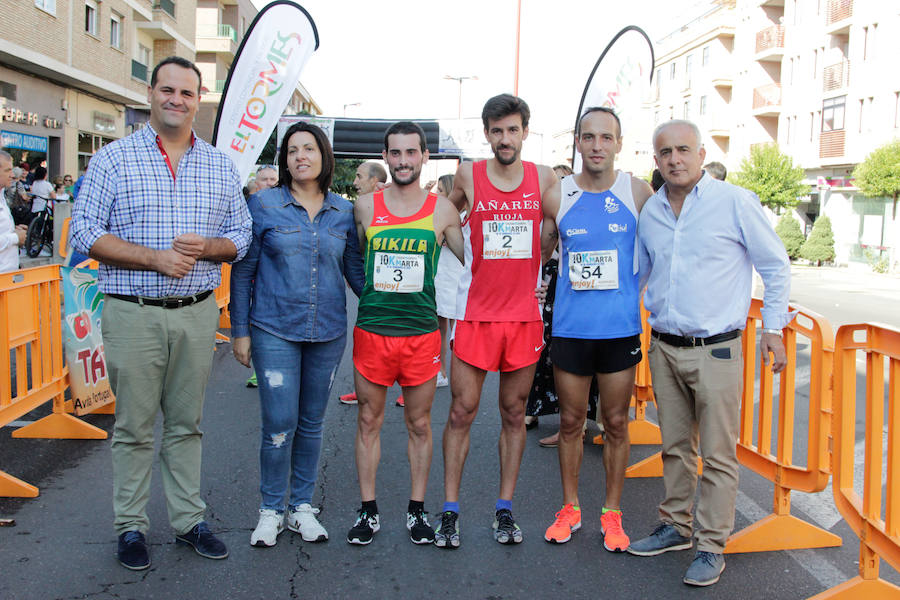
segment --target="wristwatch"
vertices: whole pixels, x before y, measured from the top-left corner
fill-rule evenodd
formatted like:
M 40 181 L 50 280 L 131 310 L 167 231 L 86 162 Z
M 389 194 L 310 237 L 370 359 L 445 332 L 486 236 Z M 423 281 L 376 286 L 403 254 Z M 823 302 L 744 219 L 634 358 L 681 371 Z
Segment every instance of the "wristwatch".
M 783 333 L 781 329 L 767 328 L 763 328 L 761 333 L 776 335 L 780 337 L 782 337 Z

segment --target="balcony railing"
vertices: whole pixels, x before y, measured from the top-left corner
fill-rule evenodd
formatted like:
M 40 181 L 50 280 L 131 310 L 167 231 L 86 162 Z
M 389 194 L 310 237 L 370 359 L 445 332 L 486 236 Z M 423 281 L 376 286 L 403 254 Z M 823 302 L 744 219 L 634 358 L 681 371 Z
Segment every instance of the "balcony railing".
M 223 92 L 225 88 L 226 80 L 224 79 L 220 79 L 222 80 L 216 80 L 215 83 L 214 90 L 212 90 L 216 93 L 221 93 Z
M 853 13 L 853 0 L 829 0 L 826 15 L 826 27 L 835 23 L 851 17 Z
M 237 43 L 237 35 L 235 30 L 231 25 L 223 24 L 211 24 L 207 25 L 197 25 L 197 38 L 226 38 L 230 39 L 235 43 Z
M 841 129 L 827 132 L 822 132 L 820 136 L 819 151 L 820 158 L 830 158 L 843 157 L 845 154 L 845 130 Z
M 849 86 L 849 61 L 845 60 L 825 67 L 823 71 L 823 91 L 826 92 L 843 88 Z
M 758 32 L 756 38 L 756 53 L 762 52 L 776 48 L 784 49 L 784 25 L 774 25 Z
M 164 11 L 172 17 L 175 18 L 175 4 L 174 0 L 156 0 L 153 8 Z
M 148 73 L 148 67 L 136 60 L 132 60 L 131 65 L 131 76 L 136 79 L 146 82 Z
M 753 106 L 753 110 L 769 107 L 776 107 L 781 105 L 781 84 L 768 84 L 754 89 Z

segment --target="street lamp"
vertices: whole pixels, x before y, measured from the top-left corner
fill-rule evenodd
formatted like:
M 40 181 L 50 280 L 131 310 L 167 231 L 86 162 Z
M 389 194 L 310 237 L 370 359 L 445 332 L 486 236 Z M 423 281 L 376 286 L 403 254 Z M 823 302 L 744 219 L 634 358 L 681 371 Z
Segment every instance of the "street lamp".
M 357 102 L 353 103 L 343 104 L 343 116 L 346 117 L 348 107 L 360 106 L 362 102 Z
M 458 118 L 461 119 L 461 102 L 462 84 L 464 80 L 476 80 L 479 78 L 476 76 L 453 76 L 445 75 L 443 79 L 457 81 L 459 84 L 458 109 Z

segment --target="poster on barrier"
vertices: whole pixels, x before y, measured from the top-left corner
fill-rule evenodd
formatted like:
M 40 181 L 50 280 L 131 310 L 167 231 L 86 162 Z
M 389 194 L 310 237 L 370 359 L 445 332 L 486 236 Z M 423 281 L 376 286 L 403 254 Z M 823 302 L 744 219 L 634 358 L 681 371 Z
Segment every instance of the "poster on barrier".
M 97 269 L 61 267 L 65 308 L 64 340 L 66 361 L 69 366 L 70 392 L 76 416 L 86 414 L 115 401 L 109 383 L 100 325 L 104 296 L 97 285 Z

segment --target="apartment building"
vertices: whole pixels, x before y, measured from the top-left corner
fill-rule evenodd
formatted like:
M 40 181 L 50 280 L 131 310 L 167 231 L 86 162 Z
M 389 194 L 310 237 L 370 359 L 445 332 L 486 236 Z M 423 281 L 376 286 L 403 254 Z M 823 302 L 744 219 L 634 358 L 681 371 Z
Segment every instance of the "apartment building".
M 211 141 L 217 112 L 229 70 L 245 33 L 252 23 L 258 12 L 250 0 L 196 0 L 196 63 L 202 74 L 206 90 L 201 96 L 201 102 L 195 122 L 195 132 L 202 138 Z M 321 115 L 321 110 L 304 86 L 298 83 L 284 114 L 297 114 L 303 112 Z
M 875 0 L 726 0 L 712 3 L 704 13 L 656 42 L 657 60 L 654 87 L 645 108 L 650 123 L 658 123 L 673 118 L 689 118 L 702 129 L 708 160 L 718 160 L 735 171 L 754 145 L 775 142 L 803 168 L 810 191 L 796 211 L 808 228 L 819 214 L 829 214 L 834 229 L 838 264 L 864 263 L 866 250 L 893 255 L 892 262 L 899 260 L 900 222 L 893 213 L 890 201 L 861 197 L 851 176 L 854 168 L 871 150 L 900 136 L 900 74 L 894 63 L 900 54 L 900 3 Z
M 149 73 L 154 61 L 175 54 L 194 59 L 195 2 L 182 0 L 0 0 L 0 5 L 6 25 L 0 45 L 0 145 L 17 159 L 34 164 L 45 161 L 51 176 L 67 173 L 76 175 L 82 172 L 93 154 L 102 146 L 129 133 L 148 119 L 147 92 Z

